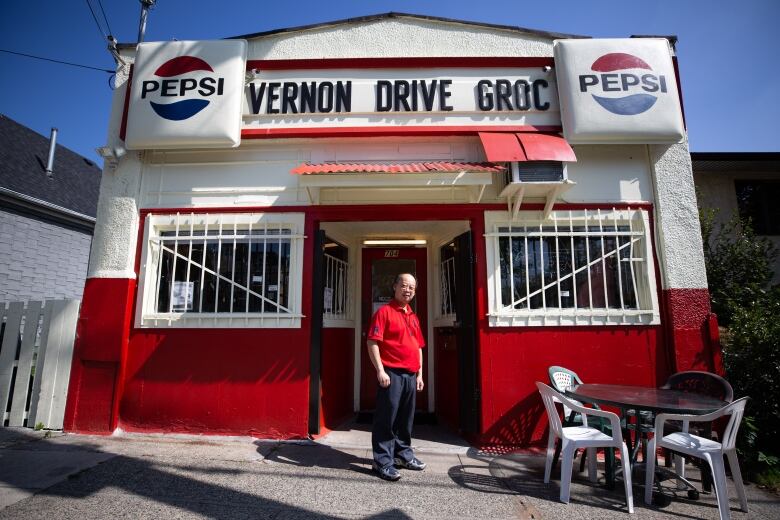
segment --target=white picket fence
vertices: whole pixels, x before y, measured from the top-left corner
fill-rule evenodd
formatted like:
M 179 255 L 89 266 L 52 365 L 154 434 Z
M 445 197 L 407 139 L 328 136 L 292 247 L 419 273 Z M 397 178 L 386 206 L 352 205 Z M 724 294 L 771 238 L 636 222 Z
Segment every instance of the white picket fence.
M 39 424 L 48 429 L 62 429 L 80 301 L 76 300 L 48 300 L 0 304 L 3 325 L 0 337 L 0 408 L 2 412 L 0 426 L 33 427 Z

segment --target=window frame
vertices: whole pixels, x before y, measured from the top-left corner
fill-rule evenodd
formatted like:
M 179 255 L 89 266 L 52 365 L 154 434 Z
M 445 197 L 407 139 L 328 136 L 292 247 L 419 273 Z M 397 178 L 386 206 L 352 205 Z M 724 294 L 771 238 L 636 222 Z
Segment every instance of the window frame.
M 644 208 L 559 210 L 550 212 L 546 217 L 542 211 L 520 211 L 514 220 L 508 211 L 485 211 L 485 238 L 488 287 L 488 318 L 490 327 L 514 326 L 660 325 L 660 316 L 649 212 Z M 632 249 L 632 271 L 637 268 L 633 264 L 637 260 L 641 262 L 640 271 L 632 275 L 637 287 L 636 295 L 637 309 L 598 307 L 559 307 L 555 306 L 536 308 L 514 309 L 502 302 L 501 255 L 499 248 L 501 235 L 507 236 L 506 232 L 498 232 L 500 228 L 513 226 L 540 227 L 554 226 L 555 232 L 537 232 L 536 236 L 573 237 L 578 235 L 571 231 L 558 231 L 556 225 L 591 226 L 600 222 L 616 225 L 628 223 L 633 234 L 640 237 L 639 251 Z M 620 232 L 604 230 L 602 224 L 602 232 L 584 231 L 587 237 L 604 237 L 617 236 Z M 555 283 L 560 287 L 561 274 L 557 263 L 556 268 L 558 278 Z M 517 233 L 518 238 L 528 237 L 533 232 Z M 606 292 L 607 281 L 605 277 L 602 288 Z M 609 252 L 603 258 L 615 253 Z M 589 287 L 593 288 L 589 277 Z M 642 230 L 636 225 L 641 224 Z
M 145 219 L 136 309 L 135 326 L 141 328 L 300 328 L 302 315 L 302 286 L 305 213 L 263 213 L 259 212 L 223 213 L 178 213 L 148 213 Z M 221 247 L 226 243 L 236 247 L 238 234 L 234 230 L 256 230 L 260 228 L 289 230 L 289 234 L 279 234 L 278 237 L 289 241 L 289 251 L 287 308 L 290 312 L 248 312 L 244 311 L 187 313 L 178 311 L 168 312 L 159 312 L 154 308 L 158 298 L 158 286 L 162 255 L 159 243 L 172 240 L 189 244 L 190 248 L 199 241 L 217 240 Z M 204 232 L 200 235 L 181 235 L 182 231 L 191 232 Z M 210 235 L 213 225 L 219 229 L 218 235 Z M 179 234 L 174 236 L 162 234 L 171 231 Z

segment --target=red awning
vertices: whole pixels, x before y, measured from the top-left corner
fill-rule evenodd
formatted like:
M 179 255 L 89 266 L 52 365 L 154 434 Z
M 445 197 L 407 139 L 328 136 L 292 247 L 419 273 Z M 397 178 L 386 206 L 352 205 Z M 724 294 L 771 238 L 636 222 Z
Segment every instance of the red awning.
M 479 136 L 481 140 L 488 160 L 494 162 L 501 162 L 524 161 L 528 160 L 515 134 L 511 133 L 483 132 L 479 132 Z
M 571 147 L 565 139 L 556 135 L 537 133 L 518 133 L 516 135 L 522 145 L 527 157 L 529 161 L 550 161 L 573 162 L 577 161 L 576 157 Z
M 291 170 L 291 174 L 299 174 L 303 175 L 316 174 L 370 173 L 418 173 L 441 172 L 473 172 L 502 173 L 506 170 L 503 166 L 487 163 L 432 162 L 423 163 L 401 163 L 385 164 L 363 163 L 331 163 L 317 164 L 305 163 Z
M 571 147 L 566 140 L 557 135 L 538 133 L 479 132 L 479 136 L 481 140 L 488 160 L 493 162 L 528 161 L 549 161 L 576 162 L 576 157 Z

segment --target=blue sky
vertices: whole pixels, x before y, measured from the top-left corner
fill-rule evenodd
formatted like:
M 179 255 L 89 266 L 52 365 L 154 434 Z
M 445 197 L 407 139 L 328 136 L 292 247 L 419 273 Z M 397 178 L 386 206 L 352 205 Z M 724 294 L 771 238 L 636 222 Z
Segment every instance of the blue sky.
M 599 37 L 627 37 L 631 35 L 678 35 L 677 48 L 691 149 L 695 151 L 780 151 L 780 133 L 775 127 L 780 118 L 780 45 L 776 34 L 780 11 L 780 0 L 602 0 L 544 1 L 494 0 L 487 2 L 456 0 L 417 0 L 413 1 L 345 0 L 274 2 L 263 0 L 158 0 L 148 19 L 146 41 L 211 39 L 392 11 L 451 18 Z M 94 149 L 105 142 L 112 93 L 107 73 L 30 59 L 0 52 L 0 112 L 47 136 L 52 125 L 60 129 L 60 143 L 98 162 Z M 36 55 L 108 69 L 114 64 L 85 0 L 30 0 L 4 3 L 0 25 L 0 49 Z M 140 7 L 138 0 L 101 0 L 113 35 L 122 43 L 136 42 Z M 98 0 L 89 0 L 105 30 Z

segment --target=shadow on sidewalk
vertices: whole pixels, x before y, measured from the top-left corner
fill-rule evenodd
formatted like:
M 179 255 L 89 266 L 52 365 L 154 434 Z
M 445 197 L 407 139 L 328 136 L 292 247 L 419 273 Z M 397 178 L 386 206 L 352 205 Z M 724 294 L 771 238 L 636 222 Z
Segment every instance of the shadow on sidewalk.
M 0 517 L 36 517 L 43 511 L 59 517 L 79 517 L 86 512 L 101 517 L 132 515 L 135 508 L 139 516 L 149 515 L 152 511 L 136 509 L 142 506 L 147 509 L 150 501 L 209 518 L 231 520 L 238 518 L 280 518 L 325 519 L 340 518 L 261 495 L 269 488 L 260 482 L 265 478 L 272 480 L 273 476 L 254 465 L 240 467 L 233 461 L 209 461 L 201 465 L 189 463 L 181 464 L 167 460 L 113 454 L 102 451 L 99 445 L 88 443 L 59 444 L 41 441 L 15 445 L 0 451 L 0 460 L 44 455 L 54 461 L 59 453 L 87 453 L 91 456 L 105 453 L 107 460 L 83 469 L 71 468 L 73 472 L 63 480 L 45 489 L 39 490 L 32 499 L 23 500 L 0 510 Z M 101 493 L 108 494 L 111 510 L 91 510 L 84 500 Z M 18 479 L 0 470 L 0 487 L 23 489 Z M 251 482 L 255 487 L 246 491 L 236 488 L 239 475 L 243 477 L 240 482 Z M 401 512 L 384 511 L 382 517 L 408 518 Z M 333 461 L 332 467 L 341 467 L 342 463 Z M 63 501 L 64 497 L 78 502 Z M 118 496 L 112 488 L 121 490 Z M 46 468 L 37 468 L 45 474 Z

